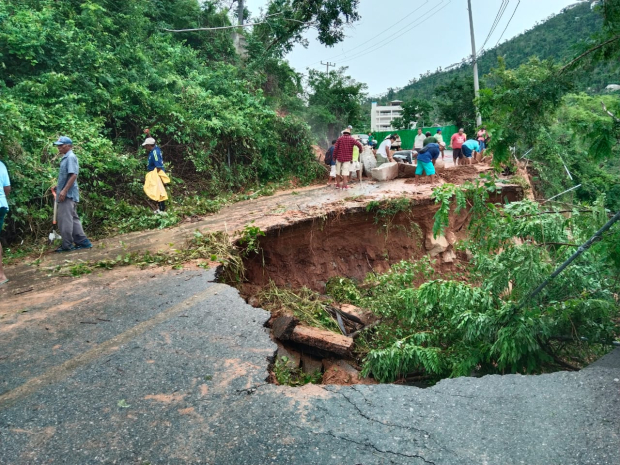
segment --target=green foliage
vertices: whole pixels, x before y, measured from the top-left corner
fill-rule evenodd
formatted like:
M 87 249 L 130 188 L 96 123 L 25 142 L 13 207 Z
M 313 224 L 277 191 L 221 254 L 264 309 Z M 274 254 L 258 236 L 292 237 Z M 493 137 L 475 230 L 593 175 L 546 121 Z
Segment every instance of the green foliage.
M 260 246 L 260 237 L 266 234 L 258 227 L 249 225 L 246 225 L 239 240 L 239 244 L 244 247 L 244 255 L 246 256 L 252 253 L 259 253 L 261 249 Z
M 438 114 L 443 121 L 448 121 L 453 122 L 459 128 L 464 128 L 466 133 L 472 134 L 475 129 L 476 114 L 475 107 L 473 103 L 475 96 L 473 78 L 470 76 L 455 76 L 452 80 L 443 85 L 437 86 L 434 92 Z
M 329 142 L 339 136 L 341 130 L 348 125 L 359 125 L 361 117 L 361 104 L 365 94 L 366 85 L 355 81 L 349 76 L 345 75 L 347 68 L 343 67 L 328 73 L 310 69 L 308 79 L 308 100 L 307 117 L 317 137 L 322 138 L 326 137 Z
M 322 373 L 318 370 L 313 373 L 305 373 L 299 368 L 291 368 L 289 362 L 288 357 L 284 356 L 277 356 L 273 369 L 274 374 L 278 384 L 294 387 L 302 386 L 310 383 L 315 384 L 320 384 L 322 379 Z
M 402 104 L 403 111 L 402 112 L 402 116 L 397 118 L 392 121 L 392 125 L 397 129 L 410 129 L 415 122 L 419 127 L 423 127 L 425 122 L 428 124 L 432 123 L 430 114 L 434 107 L 429 102 L 419 99 L 413 98 Z
M 291 313 L 301 321 L 309 325 L 340 333 L 338 325 L 326 310 L 328 302 L 321 300 L 319 294 L 305 287 L 295 291 L 277 286 L 272 282 L 256 295 L 263 309 L 273 312 L 285 310 Z
M 473 258 L 467 270 L 467 281 L 438 279 L 428 260 L 400 263 L 383 275 L 369 275 L 365 282 L 351 289 L 351 282 L 330 291 L 334 296 L 346 289 L 347 295 L 355 295 L 355 304 L 370 309 L 381 317 L 381 323 L 364 334 L 360 345 L 366 347 L 364 374 L 371 374 L 381 381 L 388 382 L 403 376 L 414 375 L 437 379 L 441 377 L 491 373 L 533 373 L 582 364 L 604 352 L 604 345 L 620 335 L 615 319 L 620 315 L 615 295 L 618 291 L 617 239 L 620 235 L 618 226 L 548 285 L 543 293 L 531 301 L 526 297 L 608 219 L 602 198 L 585 211 L 575 209 L 569 218 L 550 208 L 528 200 L 506 204 L 502 210 L 488 202 L 489 188 L 482 182 L 465 187 L 461 201 L 471 211 L 470 238 L 460 246 L 471 251 Z M 454 188 L 442 186 L 435 194 L 439 202 L 449 204 L 456 194 Z
M 202 27 L 228 25 L 227 11 L 214 2 L 155 0 L 135 2 L 33 0 L 28 2 L 6 1 L 0 4 L 0 117 L 4 123 L 0 129 L 0 156 L 7 164 L 12 180 L 11 212 L 6 229 L 10 240 L 44 237 L 49 232 L 52 204 L 49 188 L 54 185 L 59 160 L 51 142 L 61 134 L 71 136 L 80 164 L 81 212 L 88 234 L 95 237 L 117 232 L 172 225 L 188 214 L 200 214 L 214 209 L 204 201 L 249 187 L 293 177 L 307 183 L 320 174 L 320 166 L 315 166 L 309 127 L 297 116 L 278 114 L 279 98 L 284 94 L 296 96 L 300 80 L 278 59 L 270 58 L 269 67 L 260 67 L 256 60 L 245 68 L 238 66 L 228 31 L 175 34 L 163 32 L 162 28 Z M 152 218 L 152 209 L 142 190 L 146 159 L 140 144 L 147 126 L 162 148 L 168 173 L 174 177 L 168 218 Z M 295 106 L 288 97 L 282 105 Z

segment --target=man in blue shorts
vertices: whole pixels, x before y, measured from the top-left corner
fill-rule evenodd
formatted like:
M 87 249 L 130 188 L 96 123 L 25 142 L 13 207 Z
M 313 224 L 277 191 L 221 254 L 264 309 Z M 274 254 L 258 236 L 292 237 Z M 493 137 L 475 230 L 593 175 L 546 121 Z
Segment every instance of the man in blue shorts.
M 476 155 L 480 150 L 480 146 L 477 140 L 470 139 L 465 142 L 462 147 L 462 152 L 466 160 L 464 164 L 472 164 L 472 159 L 474 159 Z
M 430 143 L 418 152 L 417 161 L 417 166 L 415 174 L 418 181 L 424 172 L 429 177 L 431 184 L 435 183 L 436 175 L 435 177 L 436 172 L 432 161 L 435 160 L 440 156 L 440 148 L 438 143 Z
M 2 231 L 5 218 L 9 208 L 7 198 L 11 190 L 9 177 L 7 169 L 3 162 L 0 161 L 0 232 Z M 8 282 L 9 281 L 4 272 L 2 264 L 2 246 L 0 243 L 0 286 Z

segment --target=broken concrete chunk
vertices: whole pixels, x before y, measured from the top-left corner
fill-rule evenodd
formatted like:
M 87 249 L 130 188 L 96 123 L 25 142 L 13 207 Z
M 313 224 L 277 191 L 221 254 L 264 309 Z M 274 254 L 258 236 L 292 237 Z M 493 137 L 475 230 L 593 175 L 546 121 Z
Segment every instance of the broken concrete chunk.
M 454 245 L 456 243 L 457 239 L 456 235 L 451 231 L 446 231 L 445 236 L 447 240 L 450 245 Z
M 285 341 L 289 339 L 292 332 L 297 325 L 298 321 L 294 317 L 288 316 L 282 316 L 277 318 L 273 321 L 272 330 L 273 335 L 278 339 Z
M 434 166 L 436 171 L 439 172 L 443 172 L 445 169 L 445 164 L 444 160 L 438 159 L 435 164 Z
M 300 367 L 301 361 L 301 354 L 293 350 L 286 348 L 280 344 L 278 344 L 277 354 L 276 354 L 278 358 L 286 357 L 287 360 L 285 365 L 291 369 L 296 369 Z
M 295 342 L 325 351 L 334 353 L 343 356 L 349 355 L 354 343 L 353 339 L 328 331 L 310 327 L 302 326 L 296 326 L 290 336 L 290 340 Z
M 398 177 L 401 178 L 414 178 L 415 176 L 416 167 L 417 166 L 409 164 L 402 163 L 398 164 Z
M 432 233 L 426 237 L 425 246 L 430 256 L 432 257 L 444 252 L 449 248 L 449 244 L 444 236 L 438 236 L 437 238 L 433 237 Z
M 372 169 L 371 174 L 374 180 L 379 181 L 387 181 L 395 179 L 398 175 L 399 170 L 398 167 L 398 163 L 394 162 L 387 162 L 376 168 Z
M 313 374 L 318 371 L 318 372 L 322 372 L 322 368 L 323 366 L 322 361 L 311 356 L 305 354 L 301 356 L 301 363 L 302 371 L 307 374 Z
M 447 250 L 449 251 L 444 252 L 442 256 L 442 261 L 445 263 L 454 263 L 454 262 L 456 259 L 457 258 L 455 252 L 452 250 Z
M 355 306 L 348 304 L 340 304 L 340 310 L 347 316 L 351 315 L 353 322 L 357 318 L 356 322 L 364 325 L 365 326 L 371 323 L 373 319 L 373 315 L 371 312 L 365 311 Z
M 336 360 L 324 359 L 323 362 L 324 371 L 323 380 L 323 384 L 353 385 L 358 384 L 378 384 L 375 380 L 361 377 L 360 372 L 357 370 L 344 360 Z

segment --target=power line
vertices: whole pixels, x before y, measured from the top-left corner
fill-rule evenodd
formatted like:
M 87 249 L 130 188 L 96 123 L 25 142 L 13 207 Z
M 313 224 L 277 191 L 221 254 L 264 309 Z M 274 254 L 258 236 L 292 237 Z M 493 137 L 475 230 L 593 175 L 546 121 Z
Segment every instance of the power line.
M 481 54 L 485 46 L 494 32 L 502 18 L 506 10 L 510 0 L 502 0 L 502 4 L 501 4 L 495 19 L 487 36 L 482 46 L 476 54 Z
M 518 0 L 517 6 L 516 6 L 514 11 L 501 35 L 496 44 L 495 47 L 497 47 L 497 46 L 503 37 L 507 29 L 515 15 L 516 12 L 521 2 L 521 0 Z
M 425 22 L 446 7 L 453 0 L 448 0 L 448 3 L 443 3 L 447 0 L 442 0 L 440 4 L 437 5 L 427 12 L 422 15 L 418 20 L 407 28 L 399 32 L 392 35 L 371 47 L 371 48 L 339 62 L 341 63 L 350 61 L 378 50 L 390 44 L 395 39 L 405 34 Z M 431 15 L 425 18 L 424 17 L 430 14 Z
M 380 36 L 387 32 L 392 31 L 394 26 L 404 21 L 426 5 L 431 0 L 426 0 L 424 4 L 412 11 L 406 15 L 400 20 L 393 24 L 388 28 L 382 31 L 378 34 L 370 39 L 347 51 L 334 56 L 329 60 L 341 57 L 341 56 L 346 55 L 355 50 L 373 41 Z M 318 61 L 308 65 L 311 66 L 318 63 Z

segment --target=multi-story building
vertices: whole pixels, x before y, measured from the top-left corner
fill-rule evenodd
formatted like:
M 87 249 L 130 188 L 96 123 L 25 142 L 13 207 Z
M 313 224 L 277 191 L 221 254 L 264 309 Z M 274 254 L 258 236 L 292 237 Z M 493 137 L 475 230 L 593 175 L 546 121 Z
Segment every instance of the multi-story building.
M 393 100 L 386 106 L 381 106 L 377 105 L 377 102 L 372 102 L 371 117 L 371 128 L 372 132 L 393 131 L 396 129 L 391 125 L 394 119 L 402 116 L 402 101 L 398 100 Z

